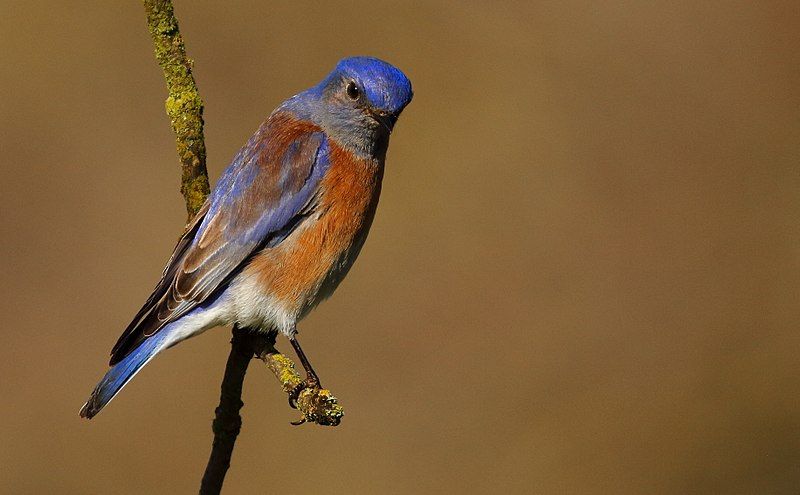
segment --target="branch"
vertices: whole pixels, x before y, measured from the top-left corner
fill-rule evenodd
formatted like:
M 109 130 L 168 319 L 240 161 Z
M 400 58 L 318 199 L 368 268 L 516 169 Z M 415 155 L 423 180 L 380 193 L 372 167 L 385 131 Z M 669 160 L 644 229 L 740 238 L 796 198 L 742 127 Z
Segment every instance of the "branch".
M 242 386 L 247 368 L 252 357 L 252 353 L 244 343 L 236 341 L 241 338 L 241 334 L 237 332 L 238 328 L 234 327 L 231 351 L 229 355 L 224 374 L 222 391 L 219 405 L 214 412 L 216 416 L 212 423 L 212 428 L 214 435 L 211 454 L 202 480 L 200 494 L 220 493 L 225 474 L 230 466 L 230 461 L 236 439 L 240 431 L 242 422 L 239 411 L 243 405 L 241 398 Z
M 199 211 L 210 192 L 206 163 L 206 153 L 203 131 L 203 104 L 192 73 L 193 61 L 186 56 L 184 43 L 180 33 L 171 0 L 143 0 L 149 29 L 155 49 L 156 60 L 163 71 L 168 91 L 165 107 L 176 137 L 176 146 L 182 169 L 181 188 L 190 221 Z M 231 347 L 222 384 L 219 406 L 215 410 L 215 418 L 212 424 L 214 435 L 212 450 L 201 485 L 200 494 L 216 494 L 220 493 L 242 422 L 239 412 L 243 404 L 241 397 L 243 380 L 250 360 L 255 356 L 264 361 L 287 394 L 302 381 L 291 359 L 280 353 L 274 348 L 276 333 L 267 335 L 234 326 Z M 302 415 L 301 420 L 293 424 L 312 422 L 322 425 L 337 426 L 344 412 L 330 391 L 322 389 L 306 389 L 301 392 L 297 400 L 297 406 Z
M 226 472 L 230 466 L 230 462 L 236 439 L 240 431 L 242 422 L 239 412 L 244 405 L 241 399 L 243 381 L 249 364 L 253 356 L 253 350 L 257 344 L 256 339 L 262 336 L 234 326 L 230 352 L 226 365 L 221 391 L 220 402 L 215 411 L 215 418 L 212 423 L 212 430 L 214 434 L 212 449 L 204 475 L 201 482 L 200 495 L 220 493 Z
M 344 414 L 343 408 L 338 403 L 337 398 L 333 396 L 330 390 L 319 388 L 307 388 L 301 391 L 297 399 L 297 407 L 302 415 L 301 419 L 291 424 L 297 425 L 307 422 L 312 422 L 324 426 L 337 426 Z M 297 372 L 293 361 L 276 350 L 270 345 L 255 348 L 255 356 L 262 360 L 273 373 L 287 394 L 304 381 Z
M 206 163 L 206 152 L 203 131 L 203 103 L 198 91 L 192 72 L 193 61 L 186 56 L 184 43 L 175 17 L 171 0 L 144 0 L 148 26 L 155 49 L 155 56 L 164 74 L 168 92 L 165 105 L 176 139 L 177 152 L 182 165 L 181 192 L 185 199 L 189 220 L 193 217 L 202 206 L 210 192 Z

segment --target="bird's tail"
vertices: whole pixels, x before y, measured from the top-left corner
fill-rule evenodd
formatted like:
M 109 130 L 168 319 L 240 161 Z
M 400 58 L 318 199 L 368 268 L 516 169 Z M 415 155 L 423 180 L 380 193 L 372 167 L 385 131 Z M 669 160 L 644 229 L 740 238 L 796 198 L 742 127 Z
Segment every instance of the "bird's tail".
M 162 350 L 168 347 L 170 343 L 166 336 L 167 332 L 162 331 L 144 341 L 121 361 L 110 369 L 96 386 L 89 398 L 80 411 L 80 416 L 89 419 L 93 418 L 105 405 L 109 403 L 124 386 L 135 376 L 138 371 Z

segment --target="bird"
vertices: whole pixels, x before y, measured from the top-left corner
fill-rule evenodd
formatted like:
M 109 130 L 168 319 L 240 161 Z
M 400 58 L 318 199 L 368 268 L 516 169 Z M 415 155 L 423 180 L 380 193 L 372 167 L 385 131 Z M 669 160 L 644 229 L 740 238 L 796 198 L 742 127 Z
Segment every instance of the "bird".
M 90 419 L 100 412 L 146 364 L 162 351 L 216 326 L 235 325 L 258 332 L 286 335 L 306 370 L 305 386 L 319 386 L 319 379 L 297 340 L 297 323 L 322 301 L 329 297 L 347 274 L 361 250 L 374 218 L 380 194 L 389 139 L 400 114 L 413 98 L 411 82 L 399 68 L 372 56 L 343 58 L 320 83 L 284 101 L 267 118 L 234 157 L 200 210 L 186 226 L 152 293 L 112 348 L 109 368 L 79 412 L 81 417 Z

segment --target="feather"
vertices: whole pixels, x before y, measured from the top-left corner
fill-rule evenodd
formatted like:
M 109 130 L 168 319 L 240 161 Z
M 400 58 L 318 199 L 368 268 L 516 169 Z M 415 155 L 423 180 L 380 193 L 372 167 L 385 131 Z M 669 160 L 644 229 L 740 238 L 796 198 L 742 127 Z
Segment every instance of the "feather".
M 255 252 L 284 238 L 307 216 L 329 163 L 327 154 L 328 144 L 324 134 L 314 124 L 296 119 L 286 112 L 276 112 L 261 127 L 236 156 L 217 184 L 211 196 L 180 239 L 154 291 L 121 336 L 111 352 L 111 365 L 117 364 L 146 339 L 155 335 L 167 324 L 174 321 L 200 305 L 224 286 L 246 263 Z

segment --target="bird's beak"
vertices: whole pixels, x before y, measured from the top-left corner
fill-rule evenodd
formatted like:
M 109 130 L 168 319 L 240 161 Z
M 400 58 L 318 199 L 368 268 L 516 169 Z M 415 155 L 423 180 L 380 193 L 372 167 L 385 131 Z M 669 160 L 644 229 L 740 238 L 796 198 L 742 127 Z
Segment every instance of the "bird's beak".
M 380 111 L 372 112 L 372 116 L 375 120 L 386 128 L 390 134 L 398 118 L 396 114 Z

